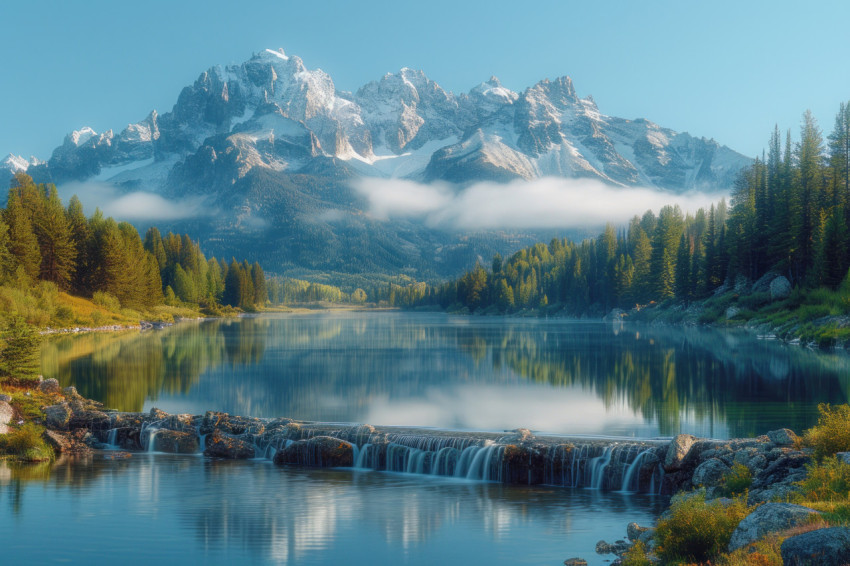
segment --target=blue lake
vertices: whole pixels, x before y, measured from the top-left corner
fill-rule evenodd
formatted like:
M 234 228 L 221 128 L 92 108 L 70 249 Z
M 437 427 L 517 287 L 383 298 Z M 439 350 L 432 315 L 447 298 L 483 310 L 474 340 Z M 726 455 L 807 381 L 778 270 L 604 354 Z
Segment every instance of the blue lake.
M 818 402 L 847 402 L 850 366 L 845 355 L 820 353 L 753 338 L 750 334 L 690 328 L 651 328 L 609 323 L 467 317 L 389 312 L 343 313 L 319 312 L 180 324 L 161 331 L 65 336 L 51 339 L 43 353 L 42 372 L 115 409 L 200 413 L 210 409 L 263 417 L 497 431 L 524 427 L 554 434 L 655 437 L 685 432 L 719 438 L 756 435 L 785 425 L 798 430 L 813 425 Z M 566 557 L 581 556 L 597 565 L 609 559 L 594 554 L 595 541 L 623 538 L 627 522 L 650 523 L 663 506 L 663 498 L 583 489 L 507 486 L 473 481 L 349 469 L 311 470 L 275 467 L 266 461 L 218 462 L 199 457 L 141 453 L 119 461 L 97 454 L 86 461 L 24 468 L 0 465 L 0 541 L 6 557 L 38 563 L 58 562 L 181 563 L 368 564 L 561 564 Z

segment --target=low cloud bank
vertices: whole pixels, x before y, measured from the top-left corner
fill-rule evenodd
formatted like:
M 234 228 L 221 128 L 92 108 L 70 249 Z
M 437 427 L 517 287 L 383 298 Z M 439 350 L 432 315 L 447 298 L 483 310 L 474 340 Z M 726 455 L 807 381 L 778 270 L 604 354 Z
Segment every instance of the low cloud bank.
M 640 215 L 650 209 L 657 213 L 662 206 L 678 204 L 684 211 L 695 211 L 701 207 L 707 207 L 728 194 L 696 192 L 677 194 L 646 188 L 624 188 L 612 187 L 595 180 L 550 178 L 527 181 L 521 180 L 504 184 L 483 182 L 458 190 L 445 183 L 422 184 L 407 180 L 362 178 L 355 181 L 353 187 L 368 200 L 371 214 L 378 219 L 401 218 L 420 219 L 432 227 L 468 230 L 508 228 L 517 229 L 538 229 L 588 227 L 600 226 L 606 223 L 623 224 L 636 214 Z
M 113 217 L 119 221 L 139 222 L 152 221 L 172 221 L 213 215 L 215 211 L 206 206 L 204 197 L 192 197 L 171 200 L 155 193 L 140 191 L 125 193 L 106 183 L 69 183 L 59 187 L 65 204 L 72 195 L 76 194 L 82 203 L 86 214 L 90 215 L 96 208 L 100 208 L 105 215 Z

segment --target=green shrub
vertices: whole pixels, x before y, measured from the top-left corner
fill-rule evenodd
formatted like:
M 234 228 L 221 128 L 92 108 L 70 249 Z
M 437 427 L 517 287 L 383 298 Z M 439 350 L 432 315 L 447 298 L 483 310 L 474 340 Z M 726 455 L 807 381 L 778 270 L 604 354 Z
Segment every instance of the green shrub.
M 620 561 L 621 566 L 652 566 L 653 562 L 647 555 L 647 549 L 643 542 L 637 541 L 631 546 L 621 558 Z
M 108 310 L 115 312 L 119 312 L 121 307 L 119 299 L 106 292 L 100 291 L 95 291 L 92 298 L 92 302 L 97 305 L 101 306 Z
M 850 464 L 843 463 L 836 457 L 830 457 L 818 462 L 807 465 L 807 477 L 798 483 L 800 493 L 805 500 L 824 502 L 825 501 L 850 501 Z
M 43 429 L 31 423 L 26 423 L 17 429 L 11 431 L 7 434 L 0 437 L 0 452 L 17 457 L 23 460 L 30 461 L 38 461 L 49 460 L 52 456 L 52 451 L 50 447 L 46 445 L 41 436 Z
M 36 379 L 40 368 L 40 355 L 41 337 L 35 329 L 31 326 L 20 316 L 16 314 L 11 314 L 8 320 L 7 326 L 0 335 L 0 379 L 10 379 L 14 381 L 27 381 Z
M 724 476 L 722 481 L 723 491 L 725 496 L 733 496 L 742 494 L 748 491 L 752 484 L 752 473 L 748 467 L 740 463 L 735 463 L 729 472 Z
M 821 459 L 843 451 L 850 451 L 850 405 L 845 405 L 832 406 L 828 404 L 820 404 L 818 408 L 819 414 L 818 424 L 805 432 L 804 437 L 804 443 L 814 449 L 816 458 Z
M 738 524 L 749 512 L 744 497 L 735 498 L 731 503 L 725 504 L 717 500 L 706 503 L 704 490 L 674 497 L 667 518 L 660 519 L 655 534 L 658 556 L 666 563 L 700 563 L 715 559 L 726 549 L 733 533 Z

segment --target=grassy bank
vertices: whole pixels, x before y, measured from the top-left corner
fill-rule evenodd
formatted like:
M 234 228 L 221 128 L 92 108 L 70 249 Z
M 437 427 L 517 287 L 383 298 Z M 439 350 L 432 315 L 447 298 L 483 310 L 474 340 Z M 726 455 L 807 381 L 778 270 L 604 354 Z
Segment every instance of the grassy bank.
M 782 531 L 770 533 L 755 542 L 733 552 L 726 551 L 732 535 L 741 520 L 754 511 L 759 505 L 747 506 L 747 482 L 740 482 L 740 478 L 727 477 L 726 486 L 734 482 L 738 489 L 725 493 L 733 498 L 707 500 L 704 489 L 675 496 L 669 510 L 659 521 L 650 544 L 638 543 L 629 550 L 622 561 L 623 566 L 641 566 L 652 564 L 651 558 L 660 559 L 662 564 L 709 564 L 731 566 L 760 565 L 765 566 L 781 566 L 783 562 L 780 551 L 782 543 L 790 537 L 813 530 L 835 526 L 850 526 L 850 465 L 835 455 L 839 452 L 850 451 L 850 405 L 835 406 L 821 405 L 818 425 L 806 431 L 801 440 L 802 447 L 813 455 L 814 459 L 806 468 L 806 478 L 796 484 L 796 491 L 783 500 L 821 512 L 813 515 L 808 522 Z
M 704 300 L 687 303 L 680 301 L 669 301 L 631 310 L 624 314 L 624 319 L 653 323 L 708 325 L 718 327 L 737 327 L 749 329 L 761 335 L 821 348 L 850 348 L 850 290 L 842 288 L 835 290 L 824 288 L 808 290 L 796 288 L 783 298 L 772 298 L 769 292 L 753 292 L 729 290 Z

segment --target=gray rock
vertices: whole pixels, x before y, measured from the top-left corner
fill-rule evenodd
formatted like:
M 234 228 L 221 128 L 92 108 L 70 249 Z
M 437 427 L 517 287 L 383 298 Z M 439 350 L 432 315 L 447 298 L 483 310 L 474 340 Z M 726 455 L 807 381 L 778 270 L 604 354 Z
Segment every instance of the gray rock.
M 850 452 L 840 452 L 835 455 L 838 459 L 838 460 L 846 464 L 850 464 Z
M 779 483 L 764 489 L 754 489 L 748 492 L 748 505 L 755 505 L 775 501 L 786 501 L 790 496 L 798 491 L 796 486 L 791 483 Z
M 696 486 L 702 486 L 711 487 L 719 485 L 724 477 L 731 469 L 724 462 L 717 458 L 711 458 L 698 466 L 694 472 L 692 479 L 692 483 Z
M 153 450 L 163 452 L 181 454 L 193 454 L 200 451 L 200 446 L 199 439 L 195 434 L 191 433 L 172 430 L 161 430 L 154 435 L 153 444 Z
M 70 418 L 72 413 L 67 402 L 60 403 L 43 408 L 45 416 L 45 424 L 49 429 L 58 430 L 67 430 Z
M 725 312 L 725 316 L 727 319 L 731 319 L 738 315 L 741 311 L 739 307 L 733 306 L 731 306 L 727 308 Z
M 597 542 L 595 549 L 597 554 L 614 554 L 621 557 L 631 546 L 628 542 L 620 540 L 610 544 L 603 540 Z
M 670 443 L 664 462 L 664 467 L 666 471 L 673 471 L 678 469 L 696 440 L 694 436 L 687 434 L 679 434 Z
M 4 401 L 0 401 L 0 434 L 6 434 L 8 431 L 8 424 L 11 422 L 14 412 L 11 406 L 8 402 Z
M 641 535 L 638 540 L 639 542 L 643 543 L 648 550 L 654 550 L 655 546 L 655 537 L 654 539 L 655 529 L 653 528 L 649 528 L 643 533 Z
M 53 448 L 55 452 L 59 454 L 68 452 L 71 444 L 67 437 L 52 430 L 45 430 L 42 434 L 42 438 L 47 444 Z
M 274 463 L 279 465 L 290 464 L 306 466 L 327 468 L 332 467 L 348 467 L 354 465 L 353 454 L 353 449 L 350 443 L 328 436 L 320 436 L 295 442 L 275 454 Z
M 781 275 L 781 274 L 775 271 L 769 271 L 766 273 L 754 283 L 751 290 L 754 293 L 764 293 L 769 292 L 770 288 L 770 283 L 775 279 Z
M 850 527 L 833 527 L 816 530 L 787 538 L 781 545 L 781 555 L 785 566 L 845 566 L 850 563 Z
M 39 384 L 38 389 L 43 392 L 48 393 L 57 393 L 57 394 L 61 392 L 61 388 L 57 379 L 51 378 L 43 381 Z
M 792 288 L 789 280 L 783 276 L 779 276 L 772 280 L 769 287 L 770 291 L 771 300 L 778 300 L 786 298 L 790 296 Z
M 739 294 L 745 294 L 749 293 L 751 287 L 749 279 L 745 276 L 741 275 L 737 275 L 735 279 L 734 287 L 734 291 Z
M 797 435 L 792 430 L 785 428 L 768 432 L 767 435 L 772 443 L 779 446 L 792 446 L 798 439 Z
M 246 459 L 253 458 L 255 454 L 254 446 L 242 440 L 220 432 L 215 431 L 205 439 L 206 448 L 204 451 L 204 456 L 231 459 Z
M 766 503 L 758 508 L 743 519 L 733 533 L 728 547 L 730 551 L 734 551 L 756 541 L 769 533 L 782 531 L 795 526 L 808 523 L 814 515 L 821 514 L 813 509 L 788 503 Z
M 650 529 L 647 527 L 641 527 L 636 523 L 632 522 L 627 525 L 627 539 L 633 542 L 640 539 L 642 534 Z
M 12 397 L 8 395 L 4 394 L 0 394 L 0 401 L 9 403 L 12 401 Z
M 64 396 L 69 399 L 80 399 L 81 397 L 77 390 L 74 386 L 69 386 L 62 390 Z
M 587 561 L 581 558 L 569 558 L 564 561 L 564 566 L 587 566 Z

